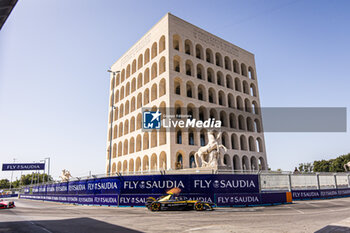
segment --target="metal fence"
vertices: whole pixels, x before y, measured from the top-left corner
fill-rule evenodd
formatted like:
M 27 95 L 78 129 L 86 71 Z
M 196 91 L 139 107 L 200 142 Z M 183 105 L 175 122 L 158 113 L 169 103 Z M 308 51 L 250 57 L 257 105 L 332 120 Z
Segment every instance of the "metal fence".
M 320 190 L 325 189 L 348 188 L 350 185 L 349 173 L 306 173 L 302 174 L 284 173 L 262 172 L 260 175 L 260 185 L 262 191 L 285 190 L 311 190 L 316 189 Z

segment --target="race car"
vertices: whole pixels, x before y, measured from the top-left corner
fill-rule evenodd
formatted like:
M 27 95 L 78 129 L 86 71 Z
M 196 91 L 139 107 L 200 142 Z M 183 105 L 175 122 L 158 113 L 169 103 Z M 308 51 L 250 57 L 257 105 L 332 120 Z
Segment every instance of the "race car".
M 0 200 L 0 209 L 14 208 L 15 206 L 14 201 L 8 201 Z
M 167 195 L 161 197 L 157 199 L 153 197 L 151 197 L 147 198 L 146 205 L 147 208 L 152 211 L 173 210 L 195 210 L 199 211 L 208 210 L 215 210 L 212 208 L 216 205 L 213 203 L 206 202 L 195 200 L 181 200 L 178 198 L 179 192 L 177 189 L 171 189 L 173 190 L 167 192 Z

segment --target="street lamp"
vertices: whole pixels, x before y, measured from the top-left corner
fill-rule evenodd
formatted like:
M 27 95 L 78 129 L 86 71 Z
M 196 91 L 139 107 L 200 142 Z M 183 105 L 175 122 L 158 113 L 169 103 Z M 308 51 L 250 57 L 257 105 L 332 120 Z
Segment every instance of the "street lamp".
M 112 85 L 112 91 L 111 106 L 111 110 L 110 127 L 110 133 L 109 137 L 110 141 L 109 150 L 109 159 L 108 172 L 109 177 L 111 173 L 111 167 L 112 149 L 112 143 L 113 129 L 114 111 L 115 108 L 114 103 L 114 95 L 115 81 L 115 77 L 117 73 L 120 73 L 120 71 L 113 71 L 109 69 L 109 70 L 106 71 L 113 74 Z
M 13 172 L 12 170 L 11 175 L 10 187 L 10 191 L 11 193 L 12 186 Z M 14 164 L 16 160 L 16 159 L 15 157 L 13 160 Z
M 49 181 L 50 169 L 50 157 L 43 158 L 45 159 L 45 166 L 46 164 L 46 160 L 48 160 L 48 170 L 47 177 L 47 181 Z
M 44 169 L 43 178 L 43 182 L 45 185 L 45 166 Z M 44 162 L 45 165 L 44 166 L 46 165 L 46 160 L 44 159 L 42 160 L 40 160 L 40 162 Z M 39 173 L 39 184 L 40 182 L 40 171 Z

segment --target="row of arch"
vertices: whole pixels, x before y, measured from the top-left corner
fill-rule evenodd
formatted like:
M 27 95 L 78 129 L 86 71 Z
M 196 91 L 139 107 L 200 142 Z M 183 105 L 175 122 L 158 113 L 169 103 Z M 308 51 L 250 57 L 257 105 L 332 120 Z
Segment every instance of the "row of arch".
M 243 99 L 240 95 L 236 95 L 236 99 L 232 93 L 227 94 L 227 96 L 223 90 L 218 91 L 212 87 L 206 88 L 204 85 L 200 84 L 196 87 L 192 81 L 187 81 L 185 85 L 180 78 L 174 78 L 174 93 L 178 95 L 190 98 L 193 98 L 211 103 L 220 105 L 226 107 L 235 108 L 239 110 L 248 112 L 250 113 L 259 114 L 259 106 L 256 100 L 251 101 L 247 98 Z M 254 88 L 256 87 L 251 87 Z
M 143 134 L 139 134 L 135 137 L 131 137 L 118 142 L 113 144 L 112 149 L 112 158 L 116 158 L 125 155 L 131 154 L 166 144 L 167 137 L 166 130 L 163 128 L 158 131 L 153 129 L 151 132 L 144 132 Z M 255 137 L 251 136 L 247 136 L 243 134 L 239 136 L 235 133 L 223 131 L 221 138 L 221 144 L 225 146 L 228 149 L 245 151 L 258 152 L 264 152 L 263 142 L 260 136 Z M 175 144 L 183 144 L 197 146 L 199 145 L 202 146 L 206 145 L 208 141 L 207 135 L 207 131 L 203 129 L 197 132 L 196 129 L 190 128 L 186 132 L 180 129 L 179 128 L 176 132 Z
M 162 151 L 159 155 L 158 157 L 156 153 L 154 153 L 150 156 L 146 155 L 144 155 L 141 160 L 141 157 L 137 157 L 135 160 L 132 158 L 128 160 L 124 160 L 123 162 L 119 161 L 118 163 L 114 162 L 113 161 L 112 168 L 112 174 L 114 174 L 117 172 L 132 172 L 137 171 L 135 172 L 145 171 L 166 170 L 167 168 L 167 159 L 166 152 Z M 107 169 L 108 171 L 108 166 Z
M 218 110 L 214 108 L 209 109 L 203 106 L 197 108 L 191 103 L 184 107 L 180 101 L 175 101 L 175 113 L 170 113 L 175 116 L 187 115 L 191 118 L 197 119 L 203 121 L 210 119 L 215 119 L 221 121 L 221 126 L 223 129 L 226 128 L 234 129 L 244 131 L 260 133 L 262 132 L 262 128 L 260 119 L 242 115 L 242 114 L 237 115 L 237 117 L 235 113 L 229 113 L 225 110 Z M 126 135 L 142 128 L 142 114 L 138 113 L 136 117 L 132 116 L 131 118 L 119 123 L 118 125 L 114 125 L 112 134 L 113 139 Z M 162 114 L 166 114 L 165 102 L 163 101 L 159 104 L 159 109 Z M 113 119 L 115 120 L 124 116 L 118 112 L 118 107 L 114 111 L 115 118 Z M 149 110 L 156 111 L 158 107 L 154 106 Z M 109 138 L 111 134 L 109 131 Z M 122 112 L 124 111 L 120 109 Z
M 167 158 L 166 152 L 162 151 L 158 157 L 156 153 L 154 153 L 150 156 L 146 155 L 142 156 L 138 156 L 137 158 L 126 159 L 122 161 L 113 162 L 112 167 L 112 174 L 115 174 L 117 172 L 137 172 L 146 171 L 167 170 L 168 163 Z M 267 168 L 266 163 L 264 157 L 260 157 L 243 155 L 243 156 L 224 154 L 223 161 L 224 165 L 231 169 L 235 171 L 247 171 L 266 170 Z M 195 168 L 196 166 L 194 158 L 194 154 L 193 150 L 188 156 L 186 160 L 184 157 L 185 153 L 182 151 L 178 151 L 176 154 L 176 160 L 173 166 L 177 169 L 190 168 Z
M 139 54 L 138 58 L 133 60 L 131 64 L 128 64 L 125 69 L 124 67 L 121 71 L 120 74 L 118 73 L 115 80 L 112 80 L 111 85 L 111 89 L 113 88 L 113 84 L 115 84 L 115 87 L 119 85 L 121 83 L 128 78 L 138 70 L 140 69 L 149 62 L 150 62 L 150 60 L 155 58 L 158 54 L 162 53 L 166 48 L 166 40 L 165 35 L 161 36 L 158 42 L 154 42 L 151 47 L 151 48 L 152 49 L 148 48 L 144 51 L 144 53 Z
M 158 68 L 157 62 L 154 62 L 151 67 L 151 72 L 149 68 L 145 69 L 144 73 L 139 73 L 136 79 L 136 77 L 135 77 L 124 85 L 115 91 L 115 94 L 114 103 L 116 103 L 121 100 L 125 97 L 129 96 L 130 94 L 134 92 L 138 89 L 145 85 L 150 81 L 150 76 L 152 81 L 154 79 L 159 75 L 160 75 L 166 71 L 165 58 L 166 57 L 162 57 L 159 62 L 159 74 L 157 66 Z M 111 104 L 112 106 L 112 101 Z
M 217 66 L 233 72 L 242 75 L 251 79 L 255 79 L 255 74 L 254 69 L 250 66 L 247 67 L 244 63 L 239 64 L 237 60 L 229 58 L 228 56 L 223 57 L 219 52 L 216 52 L 214 57 L 214 52 L 209 48 L 204 49 L 202 45 L 198 44 L 194 45 L 192 41 L 188 39 L 185 39 L 183 44 L 180 35 L 175 34 L 172 41 L 173 49 L 191 56 L 194 56 L 199 59 L 204 60 L 209 63 L 214 64 Z
M 257 90 L 255 85 L 252 81 L 250 85 L 247 80 L 240 81 L 242 80 L 237 77 L 233 79 L 230 74 L 225 75 L 220 71 L 214 72 L 214 70 L 210 67 L 206 69 L 201 64 L 193 65 L 192 61 L 186 59 L 186 67 L 185 71 L 186 75 L 196 77 L 201 80 L 205 80 L 211 83 L 215 83 L 220 86 L 224 87 L 253 96 L 257 97 Z M 181 57 L 175 56 L 173 61 L 174 63 L 174 71 L 181 72 L 182 68 L 181 61 Z M 196 69 L 196 74 L 195 72 Z
M 165 78 L 164 78 L 159 81 L 159 85 L 158 86 L 155 82 L 151 87 L 152 88 L 147 88 L 142 92 L 144 93 L 139 92 L 137 96 L 133 96 L 130 100 L 126 100 L 125 103 L 121 103 L 119 106 L 115 107 L 115 112 L 114 116 L 115 120 L 124 116 L 136 110 L 165 95 L 166 93 L 166 82 Z M 122 96 L 120 96 L 119 92 L 116 92 L 114 98 L 116 103 L 117 103 L 121 100 Z M 111 98 L 110 102 L 111 100 L 112 102 L 112 96 Z M 118 114 L 119 111 L 119 116 Z

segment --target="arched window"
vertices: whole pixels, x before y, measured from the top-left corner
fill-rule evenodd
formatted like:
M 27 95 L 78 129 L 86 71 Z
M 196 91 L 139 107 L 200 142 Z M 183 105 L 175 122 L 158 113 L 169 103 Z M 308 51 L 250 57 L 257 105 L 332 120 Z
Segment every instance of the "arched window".
M 159 62 L 159 74 L 161 74 L 165 72 L 166 70 L 166 66 L 165 57 L 162 57 Z
M 230 57 L 225 56 L 225 60 L 224 58 L 225 62 L 225 69 L 232 71 L 230 70 L 232 70 L 231 67 L 231 62 L 229 58 Z
M 143 64 L 143 56 L 141 53 L 138 58 L 138 69 L 142 68 Z
M 207 71 L 207 81 L 213 83 L 215 82 L 214 77 L 214 71 L 210 68 L 208 68 Z
M 229 94 L 228 95 L 228 107 L 233 108 L 235 107 L 234 101 L 235 103 L 233 95 L 231 93 Z
M 245 130 L 245 123 L 244 118 L 241 114 L 238 118 L 238 124 L 239 130 Z
M 230 75 L 226 75 L 226 87 L 232 89 L 233 89 L 233 85 L 232 78 Z
M 251 95 L 255 97 L 257 96 L 256 89 L 255 85 L 253 84 L 250 85 Z
M 241 83 L 239 79 L 240 78 L 235 78 L 235 90 L 241 92 L 242 91 L 241 87 Z
M 196 47 L 196 58 L 201 59 L 203 59 L 203 49 L 201 45 L 197 44 Z
M 160 53 L 165 50 L 165 36 L 164 35 L 160 38 L 159 43 L 159 53 Z
M 249 78 L 254 80 L 255 78 L 254 71 L 255 70 L 251 67 L 248 68 Z
M 143 136 L 143 150 L 149 149 L 149 136 L 148 132 L 145 132 Z
M 133 75 L 136 71 L 136 59 L 134 59 L 132 63 L 132 73 Z
M 157 63 L 156 62 L 152 64 L 151 73 L 151 79 L 153 79 L 157 77 Z
M 223 91 L 219 91 L 219 105 L 226 106 L 226 100 L 225 95 Z
M 233 62 L 233 72 L 237 73 L 238 75 L 240 72 L 239 67 L 239 63 L 235 60 Z
M 180 35 L 174 35 L 173 38 L 173 48 L 176 50 L 181 51 L 180 44 L 181 46 L 181 40 L 179 36 Z
M 178 144 L 182 144 L 182 134 L 181 130 L 178 130 L 176 134 L 176 143 Z
M 150 79 L 149 78 L 150 73 L 149 68 L 146 68 L 144 74 L 144 85 L 148 83 Z
M 198 64 L 197 67 L 197 78 L 199 79 L 203 79 L 204 75 L 204 67 L 200 64 Z
M 191 41 L 187 39 L 185 41 L 185 53 L 189 55 L 193 55 L 193 46 Z
M 144 55 L 144 65 L 147 64 L 150 60 L 150 50 L 148 49 L 146 49 Z
M 194 74 L 193 64 L 192 61 L 188 60 L 187 60 L 185 64 L 186 68 L 186 75 L 193 76 Z
M 217 84 L 221 86 L 225 86 L 224 81 L 224 77 L 222 73 L 223 72 L 218 71 L 220 72 L 217 72 Z
M 222 57 L 220 53 L 216 53 L 215 55 L 216 65 L 222 67 L 223 66 L 222 63 L 223 65 L 222 58 Z
M 206 134 L 205 130 L 201 130 L 200 135 L 200 146 L 205 146 L 206 144 L 206 136 L 205 138 Z
M 191 155 L 190 156 L 189 160 L 190 168 L 195 168 L 196 167 L 194 155 L 193 154 Z
M 182 169 L 183 167 L 183 157 L 181 153 L 180 152 L 177 156 L 176 163 L 176 169 Z
M 159 86 L 159 97 L 160 97 L 166 94 L 166 82 L 164 78 L 160 81 Z
M 237 109 L 243 111 L 244 110 L 243 101 L 241 97 L 239 96 L 237 96 L 236 98 L 237 104 L 236 102 Z
M 205 101 L 205 88 L 201 85 L 199 85 L 198 88 L 198 99 L 204 101 Z
M 240 146 L 241 150 L 247 150 L 247 144 L 246 137 L 243 135 L 241 135 L 240 138 Z
M 180 81 L 176 80 L 174 81 L 175 93 L 175 94 L 180 95 L 181 95 L 181 86 Z
M 208 98 L 210 103 L 216 103 L 216 99 L 215 92 L 213 88 L 210 88 L 208 92 Z
M 236 118 L 234 114 L 232 113 L 231 112 L 229 116 L 230 128 L 237 128 Z
M 213 53 L 208 47 L 206 50 L 206 61 L 210 63 L 213 63 Z
M 157 55 L 157 44 L 158 43 L 154 42 L 151 49 L 151 59 L 155 58 Z
M 174 71 L 179 72 L 181 71 L 180 66 L 180 61 L 181 61 L 179 56 L 175 56 L 173 60 L 174 62 Z
M 157 99 L 157 84 L 153 84 L 151 90 L 151 101 L 153 101 Z
M 248 91 L 250 91 L 248 83 L 245 81 L 243 81 L 243 92 L 248 95 L 250 95 L 250 92 Z
M 189 130 L 188 135 L 188 144 L 191 145 L 195 145 L 194 133 L 193 130 Z
M 236 134 L 232 134 L 231 137 L 231 148 L 235 150 L 238 150 L 239 149 L 238 138 Z
M 186 89 L 187 97 L 192 98 L 194 97 L 193 91 L 194 87 L 193 83 L 189 82 L 187 82 L 186 85 Z
M 142 86 L 142 74 L 141 72 L 138 76 L 137 81 L 137 89 L 141 88 Z
M 241 65 L 241 74 L 246 77 L 247 77 L 247 69 L 245 64 L 243 62 Z
M 249 151 L 256 151 L 255 146 L 255 141 L 253 137 L 251 135 L 248 140 L 249 142 Z

